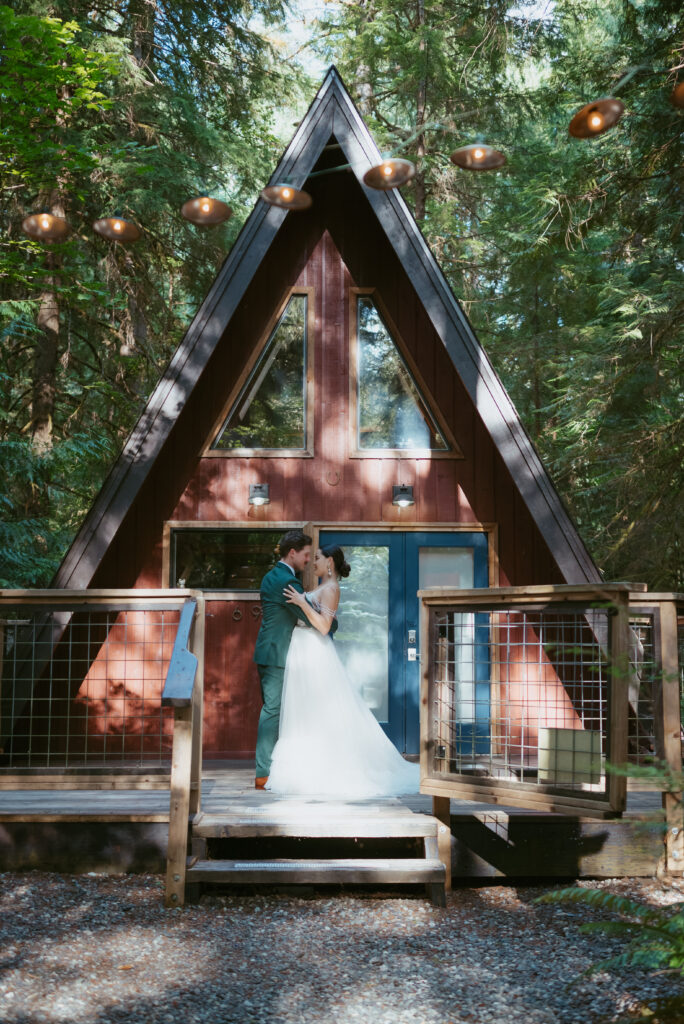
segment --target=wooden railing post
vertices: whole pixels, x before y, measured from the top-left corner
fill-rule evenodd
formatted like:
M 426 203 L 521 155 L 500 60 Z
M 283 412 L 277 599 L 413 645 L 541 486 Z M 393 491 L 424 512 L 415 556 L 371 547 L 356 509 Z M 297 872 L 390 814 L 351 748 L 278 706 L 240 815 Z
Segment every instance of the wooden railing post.
M 199 770 L 196 759 L 201 756 L 201 688 L 198 695 L 197 678 L 203 663 L 189 648 L 199 602 L 201 596 L 193 595 L 185 604 L 182 610 L 162 698 L 162 705 L 174 707 L 174 723 L 170 791 L 169 824 L 165 901 L 166 907 L 176 907 L 184 904 L 189 822 L 194 755 L 196 776 L 199 785 Z M 203 641 L 203 626 L 204 618 L 202 609 L 201 621 L 194 636 L 200 647 Z M 197 804 L 200 795 L 198 788 L 193 802 Z M 196 735 L 199 731 L 199 747 Z
M 185 896 L 185 879 L 187 852 L 193 729 L 193 704 L 188 706 L 175 708 L 170 793 L 169 828 L 165 900 L 166 907 L 174 907 L 183 905 Z
M 608 720 L 608 758 L 614 766 L 623 766 L 627 763 L 628 746 L 628 698 L 629 662 L 629 612 L 628 593 L 614 594 L 615 611 L 611 618 L 610 633 L 609 713 Z M 624 811 L 626 804 L 627 776 L 609 771 L 606 776 L 607 795 L 612 809 L 618 812 Z
M 201 780 L 202 758 L 203 722 L 204 657 L 205 623 L 205 602 L 203 594 L 197 596 L 197 611 L 194 621 L 190 641 L 190 649 L 196 657 L 198 662 L 193 693 L 193 727 L 191 765 L 189 814 L 194 815 L 198 814 L 201 808 Z
M 661 713 L 661 728 L 656 731 L 663 748 L 657 753 L 678 776 L 682 773 L 682 762 L 677 621 L 677 607 L 674 601 L 662 602 L 660 609 L 661 663 L 662 672 L 660 709 Z M 662 798 L 666 824 L 665 849 L 665 870 L 671 874 L 684 874 L 684 820 L 682 804 L 682 791 L 676 792 L 663 792 Z

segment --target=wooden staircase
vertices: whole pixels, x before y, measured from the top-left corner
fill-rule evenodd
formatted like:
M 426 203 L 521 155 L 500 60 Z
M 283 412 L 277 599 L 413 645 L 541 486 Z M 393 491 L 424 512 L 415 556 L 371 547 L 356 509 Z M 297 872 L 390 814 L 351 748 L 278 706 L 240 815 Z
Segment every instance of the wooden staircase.
M 186 901 L 197 899 L 203 887 L 214 884 L 237 885 L 424 884 L 433 903 L 444 907 L 447 868 L 440 856 L 444 857 L 444 825 L 431 815 L 414 813 L 398 802 L 341 804 L 290 801 L 230 809 L 223 813 L 198 813 L 191 824 L 191 851 L 186 870 Z M 306 851 L 317 846 L 339 847 L 336 853 L 349 852 L 357 843 L 372 849 L 418 845 L 424 856 L 402 856 L 400 851 L 390 856 L 309 856 Z M 297 857 L 264 856 L 259 849 L 272 850 L 289 845 L 297 847 Z M 247 855 L 238 858 L 230 854 L 230 846 L 247 846 Z M 228 849 L 229 855 L 211 856 L 220 846 Z

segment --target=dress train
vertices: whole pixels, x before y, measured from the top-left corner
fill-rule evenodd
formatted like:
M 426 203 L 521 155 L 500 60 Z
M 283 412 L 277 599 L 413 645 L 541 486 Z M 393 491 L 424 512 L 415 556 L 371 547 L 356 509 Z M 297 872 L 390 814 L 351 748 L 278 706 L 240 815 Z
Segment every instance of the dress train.
M 281 708 L 279 738 L 275 746 L 267 789 L 275 793 L 353 799 L 395 796 L 419 791 L 419 766 L 406 761 L 387 737 L 370 710 L 352 685 L 331 638 L 312 627 L 302 626 L 294 629 L 285 670 Z

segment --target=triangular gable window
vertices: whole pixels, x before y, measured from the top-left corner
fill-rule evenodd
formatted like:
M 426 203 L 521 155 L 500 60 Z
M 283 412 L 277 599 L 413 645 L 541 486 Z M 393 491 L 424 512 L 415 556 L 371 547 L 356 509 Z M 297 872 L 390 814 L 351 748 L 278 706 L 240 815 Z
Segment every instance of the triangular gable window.
M 211 447 L 212 450 L 243 451 L 305 451 L 307 446 L 307 294 L 293 294 L 270 335 L 258 360 L 249 375 Z
M 358 450 L 425 450 L 448 451 L 449 447 L 396 344 L 370 296 L 359 295 L 357 301 L 357 444 Z

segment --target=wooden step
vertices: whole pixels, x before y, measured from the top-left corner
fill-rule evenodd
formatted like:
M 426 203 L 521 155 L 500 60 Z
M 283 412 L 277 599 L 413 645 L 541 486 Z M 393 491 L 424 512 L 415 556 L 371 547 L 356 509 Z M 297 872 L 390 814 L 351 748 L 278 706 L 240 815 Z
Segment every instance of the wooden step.
M 409 813 L 400 815 L 357 816 L 347 815 L 336 817 L 284 816 L 280 821 L 277 816 L 249 817 L 234 817 L 230 815 L 202 814 L 192 822 L 192 835 L 203 838 L 290 837 L 321 839 L 328 838 L 421 838 L 437 836 L 440 823 L 430 815 Z
M 445 866 L 441 861 L 433 858 L 344 859 L 276 859 L 259 861 L 209 860 L 197 860 L 186 871 L 186 883 L 191 884 L 199 882 L 210 883 L 303 884 L 378 883 L 411 883 L 443 884 L 445 880 Z

